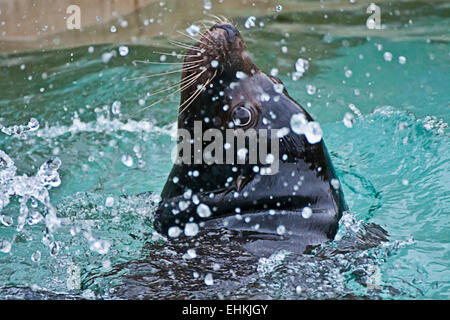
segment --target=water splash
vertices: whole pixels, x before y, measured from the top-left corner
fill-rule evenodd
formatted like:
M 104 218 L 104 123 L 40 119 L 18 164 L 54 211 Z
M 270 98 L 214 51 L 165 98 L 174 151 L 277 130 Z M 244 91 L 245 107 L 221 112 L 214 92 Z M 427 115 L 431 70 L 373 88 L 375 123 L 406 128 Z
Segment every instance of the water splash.
M 0 150 L 0 212 L 10 204 L 11 198 L 17 197 L 20 205 L 18 214 L 16 231 L 21 232 L 24 228 L 26 224 L 35 224 L 42 216 L 38 210 L 39 203 L 43 204 L 43 212 L 46 212 L 45 219 L 46 229 L 42 240 L 49 248 L 52 254 L 56 254 L 59 249 L 57 243 L 54 241 L 52 233 L 60 226 L 60 219 L 56 216 L 56 211 L 50 202 L 49 190 L 59 186 L 61 182 L 58 170 L 61 165 L 61 160 L 54 156 L 41 165 L 36 174 L 32 176 L 17 174 L 17 169 L 14 162 L 4 151 Z M 32 118 L 27 125 L 15 125 L 10 127 L 6 127 L 0 124 L 1 131 L 8 135 L 22 135 L 39 129 L 39 123 L 36 119 Z M 8 246 L 6 240 L 2 240 L 2 252 L 9 252 L 15 239 L 15 235 Z M 8 226 L 13 225 L 12 220 L 2 216 L 3 225 Z M 29 201 L 31 202 L 32 212 L 28 206 Z
M 37 132 L 37 136 L 43 138 L 56 138 L 67 133 L 74 134 L 81 132 L 95 132 L 100 133 L 117 131 L 136 132 L 138 133 L 145 132 L 170 135 L 172 137 L 176 137 L 177 124 L 175 122 L 160 128 L 152 121 L 143 120 L 137 121 L 130 119 L 124 122 L 117 118 L 111 119 L 100 113 L 100 110 L 97 110 L 97 120 L 93 122 L 83 122 L 79 117 L 77 113 L 74 114 L 71 126 L 55 126 L 43 128 Z

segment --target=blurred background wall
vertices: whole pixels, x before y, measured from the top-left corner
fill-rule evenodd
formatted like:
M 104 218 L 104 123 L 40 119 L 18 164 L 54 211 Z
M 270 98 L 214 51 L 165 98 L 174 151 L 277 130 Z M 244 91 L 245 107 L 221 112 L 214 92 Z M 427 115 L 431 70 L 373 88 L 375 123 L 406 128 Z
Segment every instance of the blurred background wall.
M 62 48 L 101 43 L 139 43 L 144 44 L 151 37 L 155 42 L 157 37 L 163 37 L 176 34 L 175 30 L 184 29 L 197 20 L 205 18 L 205 13 L 223 14 L 230 18 L 238 16 L 244 17 L 273 14 L 276 6 L 282 4 L 283 12 L 295 10 L 300 11 L 325 10 L 335 8 L 345 8 L 363 11 L 372 0 L 329 0 L 323 1 L 311 0 L 307 1 L 293 0 L 0 0 L 0 53 L 7 53 L 33 50 Z M 67 30 L 67 8 L 71 5 L 77 5 L 80 9 L 81 29 Z M 378 0 L 377 4 L 386 0 Z

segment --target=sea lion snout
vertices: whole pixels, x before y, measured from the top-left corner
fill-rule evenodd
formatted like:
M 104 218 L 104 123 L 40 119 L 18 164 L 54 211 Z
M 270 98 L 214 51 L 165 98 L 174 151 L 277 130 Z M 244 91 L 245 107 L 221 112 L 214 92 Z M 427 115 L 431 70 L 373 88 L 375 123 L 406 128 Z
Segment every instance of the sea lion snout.
M 235 41 L 236 37 L 236 35 L 239 35 L 239 32 L 235 26 L 231 24 L 227 23 L 226 24 L 222 24 L 216 25 L 211 28 L 211 30 L 218 29 L 222 29 L 226 31 L 227 33 L 227 40 L 231 43 L 233 43 Z

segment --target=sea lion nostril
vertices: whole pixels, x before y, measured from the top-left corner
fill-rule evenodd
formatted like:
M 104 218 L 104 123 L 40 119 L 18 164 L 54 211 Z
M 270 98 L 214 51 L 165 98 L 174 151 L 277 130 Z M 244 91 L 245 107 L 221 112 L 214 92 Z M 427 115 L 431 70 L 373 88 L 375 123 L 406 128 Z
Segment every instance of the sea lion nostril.
M 225 30 L 227 33 L 227 38 L 230 43 L 234 42 L 235 38 L 235 37 L 239 32 L 233 25 L 229 24 L 226 24 L 222 25 L 216 25 L 211 28 L 214 29 L 219 28 Z

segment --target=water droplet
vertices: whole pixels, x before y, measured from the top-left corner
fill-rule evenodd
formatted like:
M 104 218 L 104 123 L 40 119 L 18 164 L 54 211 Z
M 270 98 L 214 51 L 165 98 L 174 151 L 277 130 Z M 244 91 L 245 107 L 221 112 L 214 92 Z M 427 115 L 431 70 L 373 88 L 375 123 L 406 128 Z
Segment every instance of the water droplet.
M 127 56 L 129 52 L 129 48 L 126 46 L 120 46 L 119 49 L 119 54 L 122 56 Z
M 199 227 L 197 223 L 186 223 L 185 225 L 184 234 L 187 236 L 194 236 L 198 233 L 199 229 Z
M 282 10 L 282 5 L 277 5 L 275 9 L 277 13 L 278 12 L 281 12 Z
M 405 64 L 406 62 L 406 58 L 403 56 L 399 56 L 398 61 L 400 64 Z
M 350 78 L 352 75 L 352 71 L 350 70 L 346 70 L 345 72 L 345 76 L 348 78 Z
M 120 113 L 121 102 L 119 101 L 114 101 L 111 108 L 111 112 L 115 115 L 119 115 Z
M 110 52 L 106 52 L 102 54 L 101 59 L 103 63 L 108 63 L 111 59 L 113 56 L 114 55 Z
M 302 291 L 301 287 L 299 285 L 298 287 L 297 285 L 296 290 L 297 295 L 300 295 Z
M 107 270 L 110 270 L 111 268 L 111 261 L 108 259 L 106 259 L 102 261 L 102 267 Z
M 282 128 L 277 130 L 277 137 L 280 138 L 281 138 L 289 134 L 290 131 L 289 128 L 285 127 Z
M 275 84 L 274 85 L 273 87 L 275 91 L 276 92 L 280 94 L 283 93 L 284 87 L 284 85 L 282 84 L 277 84 L 279 83 Z
M 58 255 L 60 248 L 59 244 L 57 242 L 53 241 L 54 242 L 51 242 L 49 246 L 50 250 L 50 253 L 53 257 L 54 256 Z
M 240 79 L 244 79 L 248 76 L 243 72 L 241 71 L 237 71 L 236 74 L 236 78 Z
M 105 202 L 105 206 L 108 207 L 113 207 L 114 205 L 114 198 L 112 197 L 107 197 L 106 201 Z
M 248 17 L 248 18 L 244 24 L 244 27 L 247 29 L 249 29 L 255 26 L 256 17 L 252 16 Z
M 192 25 L 186 29 L 186 31 L 190 36 L 194 37 L 199 34 L 200 30 L 200 27 L 196 25 Z
M 339 181 L 336 179 L 331 179 L 330 183 L 335 190 L 339 189 L 340 185 Z
M 192 196 L 192 191 L 191 189 L 187 189 L 189 190 L 185 191 L 183 195 L 184 199 L 190 199 Z
M 285 232 L 286 231 L 285 226 L 281 225 L 279 226 L 278 226 L 276 230 L 279 235 L 283 235 Z
M 13 223 L 13 218 L 10 216 L 8 216 L 0 215 L 0 224 L 1 222 L 4 226 L 8 227 L 12 225 Z M 1 205 L 0 208 L 2 207 Z
M 298 58 L 296 62 L 295 67 L 296 70 L 300 76 L 300 77 L 307 71 L 309 67 L 309 63 L 307 60 L 300 58 Z
M 189 203 L 185 201 L 181 200 L 183 201 L 179 201 L 178 206 L 181 211 L 183 211 L 187 209 L 189 205 Z
M 264 92 L 260 95 L 260 101 L 262 102 L 266 102 L 270 101 L 270 95 Z
M 41 253 L 39 250 L 35 252 L 31 255 L 31 260 L 34 262 L 39 262 L 41 258 Z
M 310 95 L 314 95 L 316 91 L 316 87 L 313 85 L 308 85 L 306 86 L 307 92 Z
M 39 124 L 38 120 L 34 118 L 31 118 L 29 121 L 28 125 L 29 131 L 34 131 L 38 130 L 40 125 Z
M 193 248 L 189 249 L 188 249 L 186 253 L 187 253 L 187 257 L 191 259 L 193 259 L 197 257 L 197 255 L 195 249 L 191 249 Z
M 91 243 L 90 248 L 93 251 L 95 251 L 99 253 L 100 254 L 106 254 L 109 250 L 111 245 L 108 241 L 104 240 L 96 240 Z
M 182 231 L 179 227 L 175 226 L 173 226 L 168 229 L 168 236 L 174 238 L 178 237 L 181 233 Z
M 383 56 L 383 57 L 385 61 L 390 62 L 392 59 L 392 53 L 388 52 L 385 52 Z
M 302 217 L 305 219 L 309 219 L 312 215 L 313 212 L 311 208 L 309 207 L 304 207 L 302 211 Z
M 122 162 L 125 166 L 130 167 L 132 167 L 134 162 L 132 157 L 130 155 L 124 154 L 122 157 Z
M 310 144 L 314 144 L 320 142 L 322 138 L 323 134 L 322 130 L 319 123 L 314 121 L 312 121 L 308 123 L 307 128 L 304 134 Z
M 352 113 L 347 112 L 344 116 L 343 120 L 342 120 L 344 124 L 347 128 L 352 128 L 355 122 L 355 118 Z
M 0 252 L 7 253 L 9 253 L 11 249 L 11 245 L 12 246 L 10 242 L 6 241 L 7 240 L 0 239 Z
M 299 114 L 295 114 L 291 117 L 290 124 L 293 132 L 297 134 L 303 134 L 306 130 L 306 129 L 308 122 L 304 114 L 300 113 Z
M 197 209 L 197 213 L 200 217 L 205 218 L 210 217 L 211 215 L 211 211 L 208 205 L 202 203 L 198 205 Z
M 279 71 L 277 68 L 272 68 L 270 72 L 271 76 L 276 77 L 278 75 Z
M 110 32 L 115 33 L 117 30 L 116 25 L 115 27 L 114 25 L 110 27 Z
M 192 202 L 196 205 L 197 205 L 201 202 L 200 201 L 197 195 L 193 195 L 192 198 Z
M 273 154 L 268 153 L 265 160 L 266 162 L 266 164 L 272 164 L 274 162 L 275 158 Z
M 205 275 L 204 281 L 206 285 L 210 286 L 214 284 L 214 282 L 213 277 L 211 273 L 209 273 Z
M 207 10 L 211 10 L 212 6 L 212 3 L 209 1 L 205 1 L 204 4 L 204 9 Z
M 220 63 L 216 60 L 212 60 L 211 62 L 211 66 L 214 68 L 217 68 L 219 64 Z

